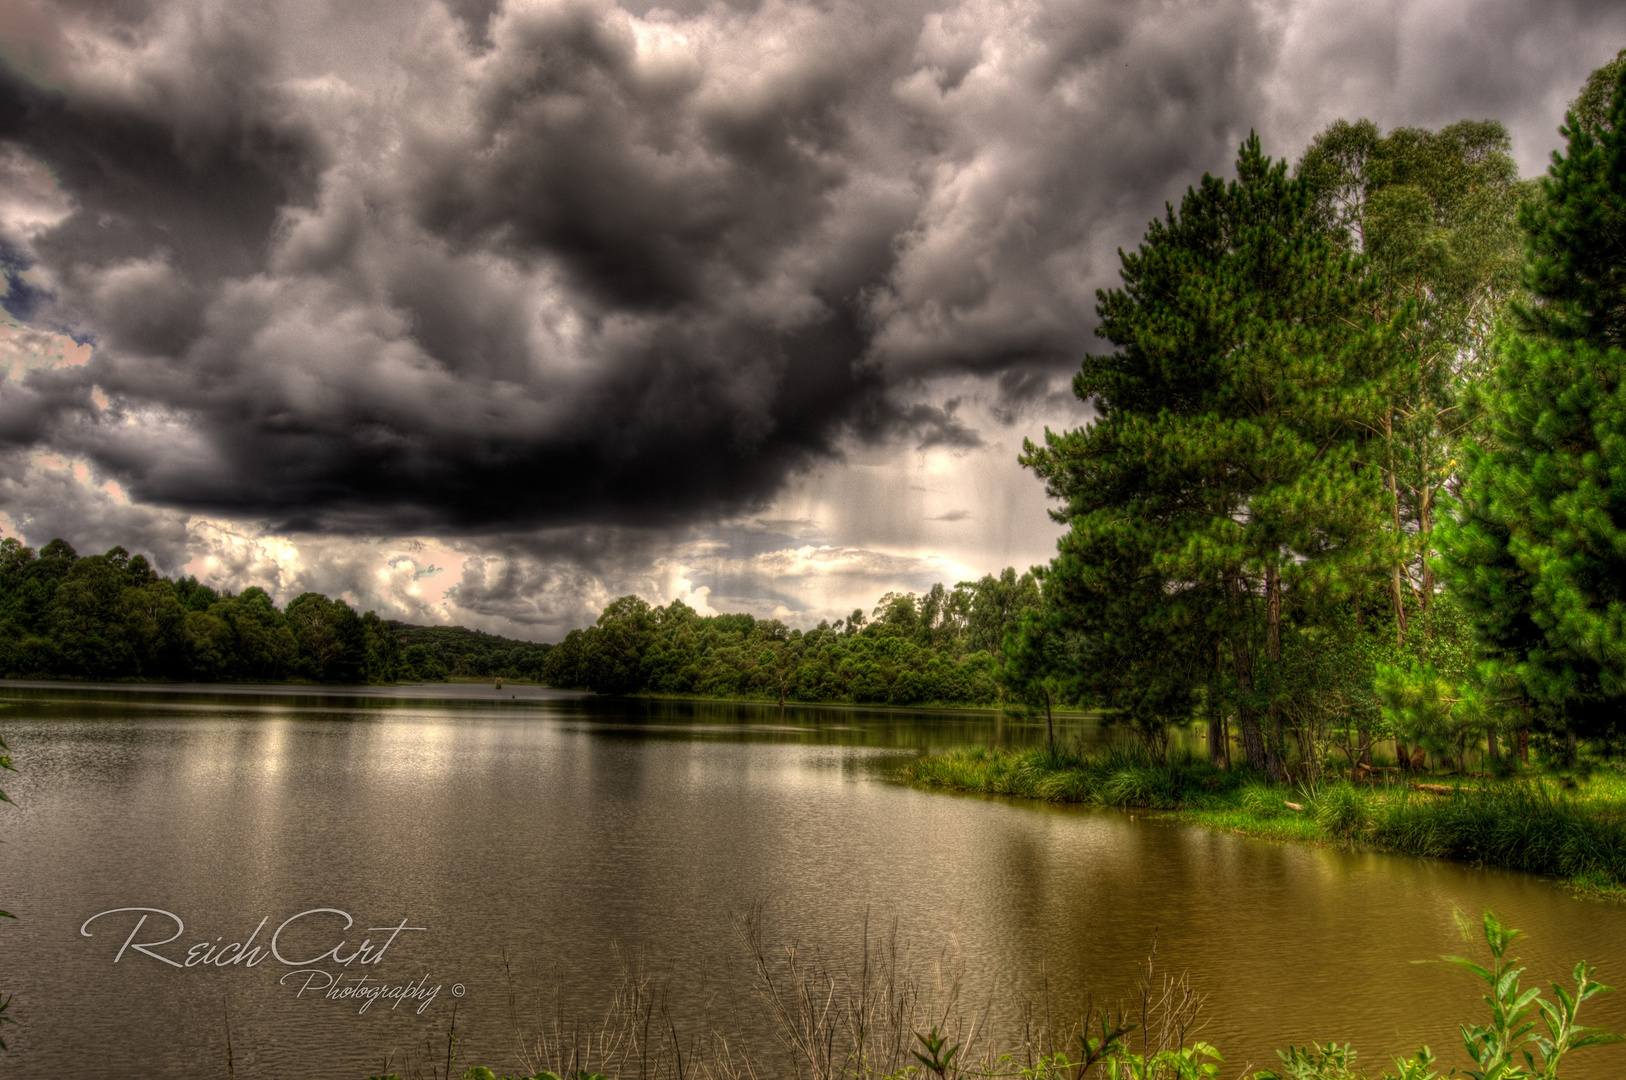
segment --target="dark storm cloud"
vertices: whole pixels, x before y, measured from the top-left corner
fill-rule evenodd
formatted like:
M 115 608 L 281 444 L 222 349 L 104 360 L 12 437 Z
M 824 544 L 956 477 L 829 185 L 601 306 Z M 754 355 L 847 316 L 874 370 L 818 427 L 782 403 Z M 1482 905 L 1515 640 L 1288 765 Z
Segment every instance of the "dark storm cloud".
M 640 528 L 734 512 L 766 500 L 795 471 L 835 453 L 843 437 L 972 449 L 987 439 L 926 389 L 945 377 L 992 377 L 1005 416 L 1065 393 L 1065 373 L 1092 341 L 1094 295 L 1152 215 L 1204 170 L 1223 170 L 1250 127 L 1290 155 L 1329 118 L 1372 112 L 1385 124 L 1501 114 L 1532 132 L 1626 32 L 1619 5 L 1480 3 L 1349 5 L 1073 0 L 615 5 L 589 0 L 462 0 L 414 5 L 131 0 L 110 6 L 60 0 L 0 28 L 15 38 L 0 80 L 0 139 L 49 167 L 64 205 L 57 217 L 0 222 L 12 312 L 96 341 L 89 364 L 9 379 L 0 390 L 0 440 L 88 459 L 136 502 L 268 521 L 280 529 L 399 534 L 618 523 Z M 469 563 L 460 594 L 496 612 L 537 584 L 515 570 Z

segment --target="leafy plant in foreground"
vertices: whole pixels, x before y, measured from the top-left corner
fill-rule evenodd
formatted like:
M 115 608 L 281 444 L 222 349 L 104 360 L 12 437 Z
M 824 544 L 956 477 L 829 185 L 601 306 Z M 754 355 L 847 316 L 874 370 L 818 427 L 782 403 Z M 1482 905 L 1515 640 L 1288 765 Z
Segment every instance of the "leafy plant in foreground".
M 1520 988 L 1521 969 L 1507 952 L 1521 932 L 1506 926 L 1492 911 L 1485 911 L 1481 927 L 1491 956 L 1489 967 L 1463 957 L 1444 957 L 1443 962 L 1459 967 L 1485 983 L 1489 991 L 1480 999 L 1490 1008 L 1490 1023 L 1461 1025 L 1464 1046 L 1475 1067 L 1463 1069 L 1460 1074 L 1476 1080 L 1557 1080 L 1561 1063 L 1572 1051 L 1621 1041 L 1621 1036 L 1580 1025 L 1578 1016 L 1582 1003 L 1611 989 L 1592 979 L 1592 968 L 1583 960 L 1573 970 L 1574 990 L 1552 983 L 1555 1001 L 1543 997 L 1540 987 Z M 1356 1080 L 1363 1075 L 1353 1071 L 1354 1052 L 1347 1046 L 1328 1045 L 1321 1047 L 1292 1048 L 1279 1052 L 1283 1070 L 1255 1072 L 1254 1080 Z M 1409 1059 L 1396 1059 L 1394 1073 L 1383 1073 L 1384 1080 L 1434 1080 L 1439 1076 L 1432 1051 L 1425 1046 Z M 1472 931 L 1468 923 L 1460 919 L 1465 938 Z
M 1574 1050 L 1621 1041 L 1622 1036 L 1579 1025 L 1577 1018 L 1582 1003 L 1612 989 L 1591 978 L 1592 968 L 1584 961 L 1577 963 L 1572 973 L 1574 992 L 1556 983 L 1552 984 L 1556 1002 L 1542 997 L 1538 986 L 1521 991 L 1519 977 L 1525 969 L 1512 966 L 1518 961 L 1507 957 L 1507 949 L 1521 935 L 1487 910 L 1483 920 L 1484 934 L 1493 958 L 1489 969 L 1463 957 L 1445 958 L 1485 982 L 1490 991 L 1481 999 L 1491 1008 L 1491 1023 L 1461 1027 L 1466 1050 L 1479 1068 L 1463 1071 L 1474 1080 L 1553 1080 L 1565 1055 Z M 1536 1031 L 1538 1010 L 1544 1031 Z
M 945 1077 L 953 1065 L 954 1059 L 961 1049 L 959 1045 L 947 1046 L 947 1038 L 939 1034 L 938 1029 L 934 1026 L 928 1035 L 916 1032 L 916 1038 L 923 1046 L 925 1053 L 913 1050 L 911 1055 L 933 1074 L 940 1078 Z

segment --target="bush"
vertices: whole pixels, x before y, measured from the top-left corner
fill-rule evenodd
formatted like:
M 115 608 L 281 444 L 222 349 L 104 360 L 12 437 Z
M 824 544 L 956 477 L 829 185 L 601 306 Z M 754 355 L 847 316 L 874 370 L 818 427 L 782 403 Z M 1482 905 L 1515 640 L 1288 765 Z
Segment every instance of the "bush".
M 1353 838 L 1367 829 L 1372 819 L 1372 814 L 1368 799 L 1351 786 L 1340 784 L 1324 790 L 1315 801 L 1314 816 L 1318 826 L 1333 836 L 1347 840 Z
M 1287 813 L 1285 797 L 1280 790 L 1261 784 L 1251 783 L 1242 788 L 1239 803 L 1242 809 L 1253 816 L 1269 819 Z

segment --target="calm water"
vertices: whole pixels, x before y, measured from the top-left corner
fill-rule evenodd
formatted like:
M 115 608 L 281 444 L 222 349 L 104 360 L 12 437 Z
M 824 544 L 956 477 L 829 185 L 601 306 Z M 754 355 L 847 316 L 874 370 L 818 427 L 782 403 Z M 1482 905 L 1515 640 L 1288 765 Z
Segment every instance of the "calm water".
M 1207 1038 L 1227 1052 L 1228 1070 L 1275 1063 L 1272 1048 L 1313 1039 L 1354 1040 L 1368 1066 L 1424 1041 L 1459 1065 L 1455 1022 L 1475 1014 L 1473 988 L 1456 973 L 1410 961 L 1462 950 L 1451 913 L 1493 907 L 1530 933 L 1521 954 L 1544 980 L 1583 956 L 1599 962 L 1605 981 L 1626 981 L 1626 907 L 1578 901 L 1548 884 L 1516 875 L 1402 859 L 1283 847 L 1107 813 L 909 791 L 884 779 L 888 762 L 937 746 L 1036 742 L 1043 730 L 993 716 L 602 702 L 528 688 L 465 686 L 319 694 L 281 690 L 203 693 L 4 687 L 4 733 L 23 772 L 6 786 L 20 805 L 0 813 L 0 904 L 21 918 L 0 926 L 0 987 L 18 994 L 0 1075 L 72 1078 L 225 1076 L 224 1018 L 229 1012 L 238 1077 L 356 1079 L 445 1031 L 455 1001 L 463 1060 L 512 1065 L 511 986 L 559 985 L 569 1005 L 599 1009 L 623 962 L 640 963 L 672 985 L 673 1016 L 768 1045 L 733 920 L 758 904 L 770 938 L 815 946 L 834 962 L 854 956 L 862 925 L 896 926 L 924 979 L 959 971 L 965 999 L 1011 1003 L 1047 993 L 1054 1013 L 1127 992 L 1155 934 L 1165 969 L 1186 969 L 1209 996 Z M 176 968 L 120 945 L 163 941 L 174 925 L 155 913 L 134 936 L 135 913 L 90 917 L 124 907 L 159 908 L 185 920 L 184 935 L 150 951 L 183 961 L 190 944 L 242 941 L 265 919 L 259 945 L 288 917 L 324 907 L 351 915 L 307 915 L 282 934 L 281 955 L 295 961 L 406 925 L 368 974 L 384 983 L 442 987 L 424 1011 L 328 1000 L 285 974 L 314 967 L 349 978 L 363 969 L 332 964 Z M 1575 1078 L 1626 1073 L 1626 1056 L 1613 1047 L 1576 1060 Z M 1626 1029 L 1626 992 L 1593 1015 Z

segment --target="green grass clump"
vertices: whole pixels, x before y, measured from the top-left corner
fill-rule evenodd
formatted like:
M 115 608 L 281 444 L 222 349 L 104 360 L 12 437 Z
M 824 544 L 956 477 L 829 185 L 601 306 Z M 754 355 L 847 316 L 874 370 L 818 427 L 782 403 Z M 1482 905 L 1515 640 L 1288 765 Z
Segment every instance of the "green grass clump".
M 1315 823 L 1330 836 L 1348 840 L 1365 834 L 1371 825 L 1373 816 L 1373 799 L 1348 784 L 1335 784 L 1322 791 L 1314 801 L 1313 812 Z
M 1071 803 L 1170 810 L 1214 803 L 1215 798 L 1239 782 L 1237 777 L 1190 755 L 1173 755 L 1165 762 L 1157 762 L 1146 752 L 1134 747 L 1116 747 L 1096 754 L 1060 753 L 1053 756 L 1044 748 L 1018 751 L 973 749 L 915 759 L 903 768 L 903 778 L 916 786 Z

